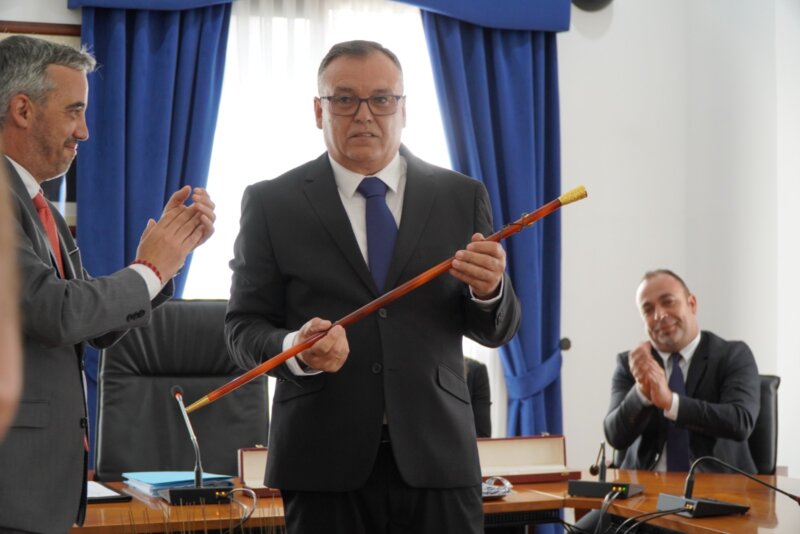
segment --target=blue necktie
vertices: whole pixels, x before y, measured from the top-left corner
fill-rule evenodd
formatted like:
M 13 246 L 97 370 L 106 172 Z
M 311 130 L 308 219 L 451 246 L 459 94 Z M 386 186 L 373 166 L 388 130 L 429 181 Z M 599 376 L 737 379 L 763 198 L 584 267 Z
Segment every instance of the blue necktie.
M 667 421 L 668 426 L 667 439 L 667 471 L 689 471 L 689 439 L 688 432 L 684 429 L 678 428 L 673 421 Z M 683 374 L 680 367 L 681 355 L 678 353 L 673 353 L 670 357 L 671 366 L 672 368 L 668 382 L 671 391 L 681 396 L 685 396 L 685 384 Z
M 360 194 L 366 198 L 366 221 L 368 262 L 372 276 L 379 291 L 383 291 L 392 256 L 397 234 L 397 227 L 393 216 L 385 202 L 385 196 L 388 186 L 377 177 L 366 177 L 361 182 L 357 189 Z

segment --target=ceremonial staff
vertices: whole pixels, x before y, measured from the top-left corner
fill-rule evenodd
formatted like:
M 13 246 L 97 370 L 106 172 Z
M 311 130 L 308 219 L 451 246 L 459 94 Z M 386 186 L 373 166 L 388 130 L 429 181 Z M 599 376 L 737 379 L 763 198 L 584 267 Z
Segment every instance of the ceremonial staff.
M 214 401 L 272 369 L 301 352 L 309 348 L 326 334 L 328 330 L 317 333 L 302 343 L 293 346 L 227 383 L 199 399 L 186 408 L 188 414 Z M 450 270 L 454 257 L 451 257 L 397 287 L 335 322 L 331 327 L 338 325 L 346 327 L 360 320 L 393 301 Z M 588 197 L 584 186 L 578 186 L 534 211 L 509 224 L 499 231 L 489 236 L 485 240 L 498 242 L 512 235 L 565 205 Z

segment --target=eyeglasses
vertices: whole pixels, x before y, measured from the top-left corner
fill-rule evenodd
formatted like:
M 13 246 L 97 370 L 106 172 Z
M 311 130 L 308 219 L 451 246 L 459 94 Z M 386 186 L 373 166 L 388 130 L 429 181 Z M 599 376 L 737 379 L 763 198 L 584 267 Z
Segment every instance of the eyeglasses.
M 376 116 L 383 116 L 395 114 L 399 107 L 399 103 L 406 95 L 379 95 L 363 98 L 347 95 L 340 96 L 324 96 L 319 99 L 328 101 L 331 113 L 340 116 L 355 116 L 362 103 L 366 102 L 371 113 Z

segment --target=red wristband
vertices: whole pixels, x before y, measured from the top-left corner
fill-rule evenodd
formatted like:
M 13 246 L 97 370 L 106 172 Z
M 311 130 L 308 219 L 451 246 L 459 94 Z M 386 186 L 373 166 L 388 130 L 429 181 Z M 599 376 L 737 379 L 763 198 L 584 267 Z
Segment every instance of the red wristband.
M 135 259 L 130 265 L 136 264 L 140 264 L 145 266 L 152 270 L 162 284 L 164 283 L 163 279 L 159 271 L 155 266 L 155 265 L 150 262 L 146 260 L 140 259 Z

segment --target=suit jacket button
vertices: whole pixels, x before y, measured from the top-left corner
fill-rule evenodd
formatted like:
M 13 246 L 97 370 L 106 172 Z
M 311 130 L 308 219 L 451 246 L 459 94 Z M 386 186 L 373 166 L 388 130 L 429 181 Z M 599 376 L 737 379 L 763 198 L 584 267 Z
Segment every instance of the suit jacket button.
M 386 319 L 388 317 L 388 313 L 386 309 L 384 308 L 380 308 L 378 312 L 378 316 L 382 319 Z
M 382 366 L 381 364 L 376 362 L 377 363 L 373 363 L 371 370 L 374 374 L 379 374 L 382 370 Z

